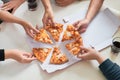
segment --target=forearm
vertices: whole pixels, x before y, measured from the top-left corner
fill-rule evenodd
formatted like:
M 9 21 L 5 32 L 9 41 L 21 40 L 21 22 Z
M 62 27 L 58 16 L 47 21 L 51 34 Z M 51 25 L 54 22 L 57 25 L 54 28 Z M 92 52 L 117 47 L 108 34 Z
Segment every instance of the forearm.
M 25 21 L 15 16 L 14 16 L 8 12 L 3 10 L 0 10 L 0 19 L 6 22 L 17 23 L 22 25 Z
M 102 72 L 107 79 L 108 80 L 119 80 L 120 78 L 120 66 L 119 66 L 115 63 L 114 63 L 108 59 L 106 60 L 101 64 L 100 65 L 99 67 Z
M 99 11 L 102 5 L 104 0 L 91 0 L 87 13 L 85 18 L 90 22 L 91 22 L 91 21 L 96 15 Z
M 52 9 L 51 5 L 50 0 L 41 0 L 46 11 L 47 10 L 52 10 Z

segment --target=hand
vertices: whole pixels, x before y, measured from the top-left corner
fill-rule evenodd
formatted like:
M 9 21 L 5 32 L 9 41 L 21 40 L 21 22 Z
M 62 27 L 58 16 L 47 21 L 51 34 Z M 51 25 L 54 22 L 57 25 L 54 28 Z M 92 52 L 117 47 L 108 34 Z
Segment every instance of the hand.
M 36 58 L 31 54 L 27 52 L 22 51 L 15 49 L 11 50 L 5 50 L 5 59 L 10 59 L 11 58 L 21 63 L 29 63 L 33 61 L 34 60 L 36 60 Z
M 76 29 L 77 31 L 78 29 L 79 33 L 84 33 L 86 30 L 88 26 L 89 22 L 87 19 L 82 19 L 84 20 L 80 20 L 74 23 L 73 25 Z
M 10 0 L 10 1 L 4 4 L 3 3 L 2 9 L 7 11 L 13 9 L 12 13 L 14 13 L 17 8 L 24 2 L 26 1 L 24 0 Z
M 50 25 L 54 26 L 55 24 L 53 17 L 53 13 L 52 10 L 45 10 L 45 11 L 42 21 L 43 21 L 43 25 L 44 27 L 48 25 Z
M 101 56 L 99 52 L 92 48 L 86 48 L 81 46 L 80 49 L 81 47 L 81 51 L 77 56 L 77 57 L 82 59 L 85 60 L 97 60 L 99 64 L 100 64 L 105 61 L 106 58 L 102 57 L 104 56 Z
M 29 22 L 25 22 L 21 25 L 23 25 L 23 27 L 28 35 L 32 38 L 34 38 L 35 33 L 39 33 L 39 30 L 33 27 L 32 24 L 28 23 Z
M 98 58 L 99 54 L 99 52 L 92 48 L 86 48 L 82 46 L 81 47 L 80 46 L 81 50 L 80 54 L 77 55 L 78 58 L 80 58 L 84 60 L 93 60 Z

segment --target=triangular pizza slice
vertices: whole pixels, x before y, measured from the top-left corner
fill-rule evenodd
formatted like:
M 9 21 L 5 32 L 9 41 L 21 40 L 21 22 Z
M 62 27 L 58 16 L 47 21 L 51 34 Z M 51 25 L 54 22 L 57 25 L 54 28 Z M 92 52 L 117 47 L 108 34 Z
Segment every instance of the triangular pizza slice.
M 60 49 L 58 47 L 54 47 L 53 53 L 51 58 L 50 61 L 51 64 L 62 64 L 67 62 L 68 60 L 67 56 L 63 53 L 61 53 Z
M 46 31 L 46 30 L 42 28 L 42 29 L 39 30 L 39 34 L 38 32 L 34 37 L 35 40 L 40 42 L 52 44 L 53 43 Z
M 50 48 L 33 48 L 33 53 L 37 59 L 41 62 L 44 62 L 45 61 L 47 57 L 50 53 L 52 49 Z
M 54 27 L 49 25 L 44 28 L 52 35 L 52 36 L 54 40 L 58 42 L 59 40 L 59 38 L 63 30 L 63 25 L 59 23 L 56 23 Z
M 65 45 L 68 50 L 71 54 L 76 55 L 80 52 L 81 48 L 80 50 L 80 46 L 84 46 L 83 45 L 82 37 L 80 37 L 73 42 L 69 43 Z
M 80 35 L 78 31 L 76 30 L 75 29 L 73 25 L 68 25 L 66 31 L 64 33 L 62 40 L 63 41 L 74 39 L 78 38 Z

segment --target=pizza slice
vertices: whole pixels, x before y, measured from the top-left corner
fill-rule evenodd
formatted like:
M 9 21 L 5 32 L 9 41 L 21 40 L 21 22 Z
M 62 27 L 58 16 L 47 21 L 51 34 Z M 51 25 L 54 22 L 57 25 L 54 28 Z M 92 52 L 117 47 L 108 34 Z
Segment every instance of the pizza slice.
M 47 57 L 50 53 L 52 49 L 50 48 L 33 48 L 33 53 L 37 59 L 41 62 L 44 62 Z
M 46 30 L 42 28 L 42 29 L 39 30 L 39 34 L 38 32 L 34 37 L 35 40 L 40 42 L 52 44 L 53 43 L 46 31 Z
M 74 39 L 78 38 L 80 35 L 78 31 L 76 30 L 75 29 L 73 25 L 68 25 L 66 31 L 64 33 L 62 40 L 63 41 Z
M 55 27 L 54 27 L 50 25 L 46 26 L 45 28 L 52 36 L 54 40 L 58 42 L 59 40 L 60 34 L 62 33 L 63 29 L 63 25 L 59 23 L 55 24 Z
M 51 56 L 50 63 L 53 64 L 62 64 L 68 61 L 68 59 L 66 55 L 62 53 L 61 52 L 59 48 L 57 47 L 55 47 L 53 51 L 52 58 Z
M 80 49 L 81 51 L 80 46 L 83 46 L 83 42 L 81 37 L 80 37 L 73 42 L 69 43 L 65 45 L 69 52 L 73 54 L 73 55 L 77 55 L 80 51 Z

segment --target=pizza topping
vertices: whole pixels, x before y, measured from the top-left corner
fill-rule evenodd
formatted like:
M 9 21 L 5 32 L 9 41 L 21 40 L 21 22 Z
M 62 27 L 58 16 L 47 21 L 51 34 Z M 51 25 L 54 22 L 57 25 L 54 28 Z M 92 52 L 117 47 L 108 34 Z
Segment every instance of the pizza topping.
M 53 43 L 46 31 L 45 29 L 40 29 L 39 33 L 36 34 L 34 38 L 35 40 L 40 42 L 52 44 Z
M 67 36 L 70 37 L 73 35 L 69 32 L 67 32 Z
M 68 25 L 66 31 L 64 33 L 62 41 L 71 40 L 71 39 L 75 39 L 79 37 L 80 37 L 80 35 L 78 31 L 76 30 L 75 30 L 74 26 L 70 25 Z
M 51 51 L 51 48 L 33 48 L 33 53 L 40 62 L 44 62 L 47 57 Z
M 81 46 L 83 45 L 82 38 L 81 37 L 79 38 L 73 42 L 66 44 L 66 47 L 69 51 L 71 53 L 74 55 L 77 55 L 80 51 L 81 50 L 80 47 Z
M 66 55 L 62 53 L 61 52 L 59 49 L 60 48 L 55 47 L 53 51 L 52 58 L 51 56 L 50 63 L 53 64 L 62 64 L 68 61 L 68 59 Z
M 50 25 L 46 26 L 45 28 L 49 33 L 50 31 L 50 33 L 54 39 L 55 41 L 59 41 L 60 34 L 62 33 L 63 29 L 63 25 L 58 23 L 54 25 L 56 26 L 54 27 Z

